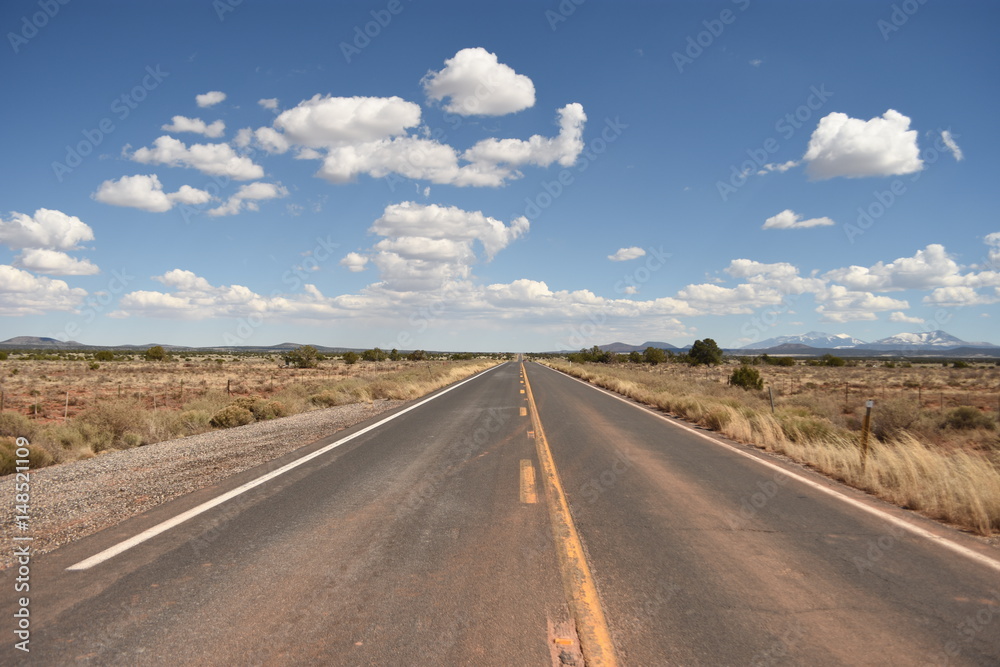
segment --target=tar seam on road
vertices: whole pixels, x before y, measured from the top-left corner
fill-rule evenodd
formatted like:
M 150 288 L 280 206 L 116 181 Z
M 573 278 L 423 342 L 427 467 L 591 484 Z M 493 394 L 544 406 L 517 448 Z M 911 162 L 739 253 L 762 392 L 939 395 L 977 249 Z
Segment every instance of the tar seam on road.
M 916 536 L 924 538 L 974 561 L 1000 572 L 1000 561 L 971 549 L 893 515 L 848 496 L 836 489 L 827 487 L 776 464 L 744 451 L 732 445 L 704 434 L 692 427 L 672 420 L 649 409 L 644 406 L 596 386 L 590 384 L 554 369 L 548 368 L 553 372 L 558 373 L 581 384 L 661 419 L 666 423 L 682 429 L 758 463 L 778 471 L 789 477 L 886 521 L 907 531 Z
M 554 537 L 558 552 L 564 586 L 572 607 L 582 651 L 588 667 L 613 667 L 617 664 L 613 644 L 593 578 L 586 560 L 581 540 L 575 527 L 557 470 L 547 442 L 523 363 L 521 370 L 535 434 L 535 439 L 541 474 L 548 504 Z
M 71 571 L 87 570 L 180 524 L 260 485 L 308 462 L 421 406 L 503 365 L 499 364 L 449 387 L 352 434 L 338 440 L 264 475 L 231 490 L 150 528 L 65 569 Z

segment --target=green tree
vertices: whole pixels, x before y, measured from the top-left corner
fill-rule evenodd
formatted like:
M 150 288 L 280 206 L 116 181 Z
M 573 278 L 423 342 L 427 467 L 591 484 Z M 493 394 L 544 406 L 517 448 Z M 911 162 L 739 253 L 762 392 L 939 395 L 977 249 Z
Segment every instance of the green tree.
M 740 387 L 746 390 L 758 390 L 763 389 L 763 381 L 758 370 L 748 365 L 743 365 L 734 370 L 729 379 L 730 384 Z
M 377 362 L 386 360 L 388 358 L 388 354 L 376 346 L 375 348 L 367 350 L 362 353 L 362 359 L 366 361 L 373 361 Z
M 833 355 L 829 353 L 822 355 L 820 360 L 823 365 L 833 367 L 841 367 L 846 364 L 845 360 L 839 357 Z
M 145 355 L 146 360 L 153 361 L 163 361 L 167 358 L 167 354 L 162 346 L 157 345 L 146 350 Z
M 426 359 L 427 355 L 425 351 L 421 350 L 415 350 L 408 355 L 407 354 L 407 359 L 411 361 L 421 361 Z
M 389 359 L 392 361 L 399 361 L 401 357 L 399 351 L 394 347 L 389 354 Z
M 651 365 L 655 365 L 666 362 L 667 357 L 666 353 L 662 349 L 653 347 L 647 347 L 643 353 L 643 360 Z
M 641 363 L 643 360 L 643 355 L 638 352 L 633 350 L 628 355 L 629 362 L 634 363 Z
M 717 365 L 721 363 L 723 355 L 722 351 L 714 340 L 710 338 L 702 340 L 696 340 L 692 346 L 688 354 L 691 365 Z
M 305 345 L 285 353 L 282 357 L 286 364 L 300 368 L 313 368 L 318 366 L 319 360 L 319 354 L 315 347 L 309 345 Z
M 351 365 L 356 364 L 360 357 L 357 353 L 352 351 L 348 351 L 343 354 L 343 359 L 347 365 Z
M 94 360 L 101 362 L 109 362 L 114 360 L 114 353 L 110 350 L 100 350 L 94 354 Z

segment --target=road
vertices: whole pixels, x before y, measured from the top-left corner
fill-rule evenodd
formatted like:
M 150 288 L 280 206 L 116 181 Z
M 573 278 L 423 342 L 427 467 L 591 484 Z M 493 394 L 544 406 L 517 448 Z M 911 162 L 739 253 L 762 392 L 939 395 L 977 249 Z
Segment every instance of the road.
M 31 561 L 30 654 L 14 650 L 15 570 L 2 572 L 2 615 L 11 626 L 0 659 L 5 664 L 583 665 L 667 665 L 855 665 L 1000 665 L 1000 561 L 996 548 L 844 488 L 802 468 L 697 431 L 534 363 L 507 363 L 421 402 L 361 425 Z M 153 536 L 105 557 L 107 550 L 151 529 Z

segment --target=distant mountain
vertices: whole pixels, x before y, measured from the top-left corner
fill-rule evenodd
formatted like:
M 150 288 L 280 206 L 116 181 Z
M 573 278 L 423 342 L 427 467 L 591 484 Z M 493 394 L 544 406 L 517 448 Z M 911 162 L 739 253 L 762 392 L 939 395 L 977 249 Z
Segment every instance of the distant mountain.
M 80 343 L 73 341 L 61 341 L 57 339 L 45 337 L 17 336 L 0 342 L 0 346 L 19 348 L 42 349 L 42 348 L 59 349 L 80 348 L 85 346 Z
M 601 350 L 619 353 L 628 353 L 634 351 L 643 352 L 646 348 L 651 347 L 667 350 L 676 350 L 680 348 L 668 343 L 662 342 L 648 341 L 640 345 L 631 345 L 619 342 L 598 346 Z
M 763 350 L 790 344 L 804 345 L 815 348 L 832 349 L 849 348 L 865 344 L 862 340 L 854 338 L 847 334 L 829 334 L 822 332 L 812 331 L 804 334 L 774 337 L 744 346 L 742 349 L 748 349 Z
M 989 343 L 964 341 L 941 330 L 936 330 L 931 332 L 911 333 L 901 333 L 869 343 L 858 345 L 857 349 L 882 350 L 898 350 L 931 349 L 945 350 L 963 347 L 982 348 L 993 348 L 998 346 Z

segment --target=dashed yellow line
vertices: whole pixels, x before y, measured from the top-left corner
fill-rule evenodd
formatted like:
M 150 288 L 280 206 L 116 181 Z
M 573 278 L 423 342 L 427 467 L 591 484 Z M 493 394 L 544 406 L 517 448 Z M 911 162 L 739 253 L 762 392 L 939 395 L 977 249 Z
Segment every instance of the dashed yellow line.
M 529 459 L 522 459 L 520 462 L 520 503 L 531 504 L 537 503 L 537 497 L 535 479 L 535 471 L 534 467 Z
M 522 361 L 521 370 L 525 383 L 534 432 L 542 482 L 544 487 L 560 563 L 565 591 L 572 607 L 583 654 L 588 667 L 613 667 L 617 665 L 613 644 L 594 581 L 588 566 L 580 538 L 573 522 L 565 495 L 536 407 L 530 385 Z

